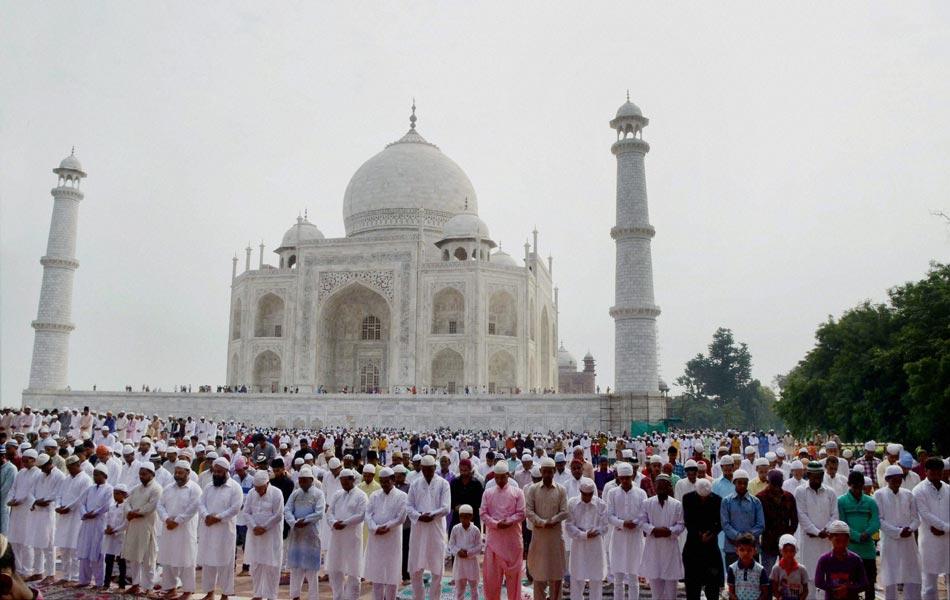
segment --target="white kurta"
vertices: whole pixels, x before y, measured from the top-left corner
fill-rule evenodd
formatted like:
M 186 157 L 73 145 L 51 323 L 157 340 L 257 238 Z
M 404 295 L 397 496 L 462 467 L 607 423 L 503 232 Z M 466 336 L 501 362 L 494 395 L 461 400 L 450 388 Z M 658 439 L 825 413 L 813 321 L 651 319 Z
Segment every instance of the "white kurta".
M 585 503 L 580 497 L 569 499 L 568 504 L 568 517 L 565 523 L 565 529 L 572 542 L 572 551 L 570 555 L 569 571 L 572 579 L 582 582 L 586 580 L 599 583 L 606 575 L 606 568 L 604 552 L 604 534 L 609 530 L 606 515 L 607 503 L 594 495 L 589 503 Z M 587 538 L 590 530 L 597 533 L 597 537 Z
M 113 530 L 113 535 L 103 535 L 102 553 L 116 556 L 120 555 L 125 536 L 127 524 L 126 514 L 127 510 L 127 503 L 117 504 L 113 501 L 110 505 L 105 525 Z
M 79 507 L 85 490 L 94 485 L 92 479 L 81 470 L 75 477 L 68 476 L 61 486 L 56 508 L 67 508 L 69 512 L 56 515 L 56 520 L 54 544 L 58 549 L 73 549 L 77 548 L 79 532 L 82 516 Z
M 671 496 L 661 505 L 657 496 L 652 496 L 644 502 L 642 512 L 642 527 L 646 537 L 640 571 L 639 575 L 647 579 L 678 580 L 684 578 L 684 569 L 678 541 L 678 537 L 685 529 L 684 517 L 681 503 Z M 651 535 L 652 531 L 660 526 L 671 529 L 671 537 L 658 538 Z
M 451 511 L 450 486 L 446 480 L 433 474 L 432 481 L 426 481 L 425 477 L 421 475 L 411 483 L 408 495 L 407 508 L 408 515 L 412 523 L 408 562 L 409 573 L 425 570 L 436 573 L 441 573 L 444 565 L 446 544 L 445 517 Z M 434 517 L 430 522 L 419 521 L 419 516 L 428 513 Z
M 33 492 L 33 479 L 40 470 L 35 466 L 28 470 L 24 469 L 19 470 L 9 493 L 9 500 L 15 500 L 21 503 L 16 506 L 10 508 L 8 538 L 11 543 L 18 544 L 27 544 L 27 534 L 29 530 L 29 520 L 30 510 L 34 499 Z
M 246 496 L 242 513 L 247 526 L 247 535 L 245 545 L 244 562 L 250 565 L 257 564 L 280 568 L 282 559 L 282 546 L 283 496 L 280 490 L 269 484 L 263 495 L 255 489 L 250 491 Z M 260 535 L 254 534 L 254 527 L 264 527 L 267 531 Z
M 33 479 L 33 490 L 34 502 L 40 500 L 47 500 L 51 503 L 45 507 L 35 506 L 29 514 L 27 537 L 27 544 L 37 548 L 49 548 L 53 546 L 55 526 L 55 507 L 60 488 L 65 481 L 66 476 L 57 469 L 53 468 L 47 476 L 40 470 Z
M 244 497 L 242 487 L 231 478 L 227 478 L 223 485 L 217 487 L 210 483 L 204 490 L 199 501 L 198 516 L 199 564 L 203 566 L 216 567 L 233 566 L 236 540 L 236 525 L 237 515 L 241 510 Z M 214 516 L 222 521 L 210 526 L 205 524 L 206 516 Z
M 323 472 L 323 477 L 321 482 L 324 495 L 327 505 L 324 512 L 326 513 L 329 507 L 329 503 L 338 490 L 342 490 L 339 478 L 334 475 L 329 469 Z M 326 519 L 324 517 L 319 524 L 319 533 L 322 545 L 324 549 L 328 549 L 329 543 L 330 535 Z
M 614 573 L 631 574 L 635 575 L 640 573 L 645 539 L 640 524 L 643 506 L 647 499 L 647 495 L 641 488 L 634 486 L 627 492 L 619 485 L 607 492 L 607 506 L 606 513 L 609 524 L 612 530 L 610 546 L 610 566 Z M 628 520 L 635 522 L 637 526 L 632 529 L 625 529 L 622 524 Z
M 363 578 L 377 584 L 399 585 L 402 579 L 401 563 L 402 551 L 402 525 L 406 519 L 407 509 L 407 494 L 393 487 L 387 495 L 383 490 L 374 491 L 369 497 L 365 513 L 365 522 L 369 535 L 366 546 Z M 381 535 L 376 534 L 377 529 L 384 526 L 391 529 L 386 533 Z
M 921 521 L 918 540 L 921 563 L 923 573 L 934 574 L 944 573 L 950 575 L 950 487 L 946 483 L 942 484 L 939 490 L 929 480 L 925 480 L 916 486 L 913 492 L 917 505 L 918 513 Z M 931 530 L 932 527 L 944 532 L 944 536 L 935 536 Z
M 329 543 L 325 568 L 328 573 L 341 572 L 345 575 L 360 577 L 362 572 L 362 525 L 368 500 L 364 492 L 354 487 L 350 490 L 338 490 L 331 500 L 326 519 L 329 530 Z M 334 529 L 335 523 L 341 523 L 346 526 L 341 529 Z
M 158 564 L 171 567 L 195 567 L 197 563 L 197 516 L 201 495 L 201 491 L 197 484 L 188 480 L 184 486 L 179 487 L 176 483 L 166 486 L 158 505 L 158 526 L 162 533 L 159 541 Z M 172 519 L 179 525 L 174 529 L 168 529 L 166 523 L 167 519 Z
M 880 567 L 881 584 L 887 586 L 902 583 L 921 584 L 921 570 L 920 559 L 916 541 L 913 533 L 918 529 L 920 522 L 916 501 L 913 493 L 903 488 L 899 488 L 897 495 L 888 488 L 881 488 L 873 494 L 878 506 L 880 518 L 881 543 L 880 554 L 881 558 Z M 910 529 L 911 535 L 904 538 L 900 537 L 901 530 L 906 527 Z
M 163 490 L 153 479 L 147 487 L 140 485 L 132 489 L 125 503 L 128 505 L 127 512 L 136 512 L 144 516 L 127 522 L 126 537 L 122 549 L 122 558 L 130 561 L 154 565 L 157 555 L 157 539 L 156 535 L 157 511 L 157 506 Z
M 816 492 L 807 483 L 797 488 L 794 493 L 799 521 L 799 549 L 798 558 L 805 567 L 813 582 L 818 559 L 821 555 L 831 551 L 831 544 L 829 538 L 812 537 L 818 535 L 822 530 L 826 530 L 831 522 L 838 519 L 837 497 L 831 488 L 823 486 Z
M 461 580 L 469 580 L 476 581 L 480 578 L 480 574 L 477 555 L 482 551 L 482 533 L 473 523 L 466 530 L 460 522 L 452 528 L 449 538 L 448 547 L 450 552 L 454 557 L 453 577 L 457 582 Z M 456 556 L 460 550 L 465 550 L 469 556 L 463 558 Z

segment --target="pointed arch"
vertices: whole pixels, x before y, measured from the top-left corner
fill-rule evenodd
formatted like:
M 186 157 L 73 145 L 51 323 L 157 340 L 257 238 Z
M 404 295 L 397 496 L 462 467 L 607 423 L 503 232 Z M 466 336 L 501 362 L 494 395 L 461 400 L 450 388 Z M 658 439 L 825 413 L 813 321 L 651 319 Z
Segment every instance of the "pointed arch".
M 432 334 L 464 334 L 465 308 L 465 298 L 459 290 L 453 287 L 447 287 L 440 290 L 432 297 L 432 325 L 431 330 Z
M 516 386 L 517 378 L 516 365 L 515 360 L 511 353 L 505 350 L 500 350 L 491 355 L 489 362 L 489 389 L 490 393 L 506 394 L 513 393 Z
M 279 296 L 272 293 L 267 293 L 258 300 L 255 322 L 255 337 L 282 337 L 284 320 L 284 300 Z
M 317 384 L 332 392 L 364 389 L 371 386 L 361 385 L 363 376 L 369 374 L 373 387 L 386 388 L 388 379 L 389 346 L 391 337 L 392 320 L 390 307 L 381 294 L 360 282 L 352 282 L 338 290 L 321 304 L 317 341 L 318 358 L 316 366 Z M 378 372 L 374 374 L 366 370 L 371 364 Z
M 281 370 L 281 359 L 274 351 L 266 350 L 257 355 L 254 361 L 252 384 L 255 390 L 265 392 L 280 390 Z
M 444 348 L 433 357 L 431 367 L 431 387 L 440 390 L 445 390 L 449 393 L 457 393 L 464 388 L 464 360 L 461 354 L 452 349 Z
M 240 385 L 238 384 L 241 379 L 239 371 L 239 358 L 236 352 L 231 355 L 228 366 L 228 384 L 232 386 Z
M 517 314 L 515 301 L 513 296 L 508 291 L 502 290 L 492 294 L 489 300 L 489 334 L 508 336 L 517 336 Z
M 232 308 L 231 327 L 231 339 L 236 340 L 240 339 L 242 334 L 241 327 L 241 321 L 243 316 L 242 303 L 242 299 L 237 298 Z

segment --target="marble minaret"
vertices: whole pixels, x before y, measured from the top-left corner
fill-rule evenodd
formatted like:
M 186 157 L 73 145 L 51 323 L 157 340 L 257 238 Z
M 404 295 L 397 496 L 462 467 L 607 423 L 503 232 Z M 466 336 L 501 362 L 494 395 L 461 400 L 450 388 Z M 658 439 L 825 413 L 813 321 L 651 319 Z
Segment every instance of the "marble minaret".
M 54 202 L 46 255 L 39 260 L 44 269 L 37 318 L 32 324 L 35 334 L 29 385 L 29 389 L 46 390 L 59 390 L 67 388 L 69 337 L 74 327 L 71 321 L 71 308 L 74 273 L 80 264 L 75 257 L 79 204 L 84 195 L 80 188 L 80 182 L 86 175 L 78 159 L 72 154 L 61 161 L 60 166 L 52 171 L 58 176 L 58 185 L 51 190 Z
M 615 322 L 615 391 L 620 393 L 645 394 L 658 394 L 656 319 L 661 311 L 654 301 L 651 245 L 655 232 L 649 221 L 644 159 L 650 147 L 642 138 L 642 130 L 649 122 L 638 107 L 629 101 L 629 93 L 627 100 L 620 108 L 609 126 L 617 132 L 617 140 L 610 148 L 617 159 L 616 225 L 610 232 L 616 246 L 615 304 L 609 311 Z

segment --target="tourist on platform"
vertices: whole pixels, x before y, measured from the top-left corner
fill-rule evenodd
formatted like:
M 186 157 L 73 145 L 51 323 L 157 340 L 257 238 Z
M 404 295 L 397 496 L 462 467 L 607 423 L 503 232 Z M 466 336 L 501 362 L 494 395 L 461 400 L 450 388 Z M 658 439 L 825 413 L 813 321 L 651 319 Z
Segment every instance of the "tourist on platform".
M 363 529 L 362 525 L 368 500 L 365 494 L 355 487 L 355 472 L 349 469 L 343 469 L 339 477 L 341 487 L 330 500 L 326 518 L 329 529 L 328 547 L 325 568 L 328 574 L 333 600 L 356 600 L 359 594 L 360 578 L 362 574 L 363 546 Z
M 372 583 L 374 600 L 395 600 L 397 588 L 401 581 L 401 563 L 402 525 L 407 516 L 407 503 L 408 495 L 394 487 L 394 471 L 388 467 L 383 467 L 379 472 L 379 484 L 381 488 L 370 495 L 365 512 L 365 523 L 368 529 L 369 539 L 366 544 L 363 572 L 364 579 Z
M 881 541 L 881 582 L 885 590 L 885 596 L 890 600 L 898 600 L 898 584 L 903 584 L 903 597 L 907 600 L 920 598 L 921 584 L 921 564 L 915 534 L 920 525 L 920 519 L 914 494 L 903 487 L 904 471 L 900 465 L 890 465 L 885 472 L 885 486 L 874 493 L 874 499 L 878 506 L 880 519 Z
M 508 463 L 502 459 L 494 463 L 493 470 L 495 485 L 483 494 L 481 509 L 481 520 L 485 527 L 487 536 L 483 566 L 483 575 L 486 600 L 500 600 L 503 581 L 509 598 L 520 597 L 523 560 L 523 551 L 521 530 L 522 524 L 526 517 L 526 501 L 524 492 L 510 484 Z M 560 576 L 564 576 L 562 567 Z

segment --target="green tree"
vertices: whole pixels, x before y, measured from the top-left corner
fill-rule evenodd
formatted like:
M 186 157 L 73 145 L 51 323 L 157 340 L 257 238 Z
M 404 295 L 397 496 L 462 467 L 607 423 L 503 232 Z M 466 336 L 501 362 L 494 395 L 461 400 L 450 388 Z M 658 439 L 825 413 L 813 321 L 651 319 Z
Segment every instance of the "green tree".
M 890 289 L 888 303 L 881 304 L 864 303 L 846 312 L 836 322 L 832 317 L 817 329 L 815 346 L 788 375 L 782 390 L 779 412 L 798 433 L 833 429 L 851 440 L 877 439 L 898 441 L 911 448 L 921 446 L 943 452 L 950 451 L 950 421 L 945 416 L 950 408 L 950 265 L 933 264 L 925 279 Z
M 685 389 L 682 400 L 685 407 L 684 424 L 689 427 L 703 427 L 753 429 L 767 429 L 775 426 L 778 420 L 774 411 L 775 397 L 771 390 L 751 377 L 752 359 L 746 343 L 736 343 L 732 331 L 725 328 L 720 328 L 714 334 L 706 355 L 701 353 L 686 363 L 684 374 L 675 381 Z

